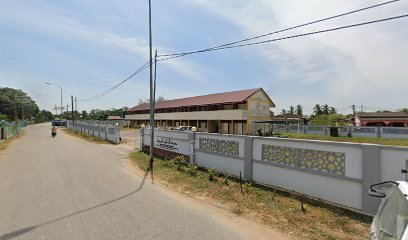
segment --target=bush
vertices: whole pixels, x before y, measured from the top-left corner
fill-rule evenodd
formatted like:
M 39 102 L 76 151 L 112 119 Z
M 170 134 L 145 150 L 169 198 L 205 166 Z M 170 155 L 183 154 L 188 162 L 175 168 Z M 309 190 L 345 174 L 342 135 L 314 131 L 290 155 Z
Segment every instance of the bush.
M 212 168 L 208 169 L 208 180 L 211 181 L 215 180 L 214 175 L 215 177 L 216 172 L 217 173 L 215 168 Z
M 162 163 L 163 167 L 170 168 L 172 168 L 174 165 L 174 161 L 172 160 L 163 160 Z
M 180 171 L 182 171 L 182 167 L 187 165 L 187 163 L 184 158 L 183 156 L 177 156 L 174 160 L 174 162 L 177 166 L 177 170 Z
M 196 176 L 198 168 L 199 167 L 195 164 L 191 164 L 187 166 L 185 170 L 186 170 L 186 173 L 192 176 Z

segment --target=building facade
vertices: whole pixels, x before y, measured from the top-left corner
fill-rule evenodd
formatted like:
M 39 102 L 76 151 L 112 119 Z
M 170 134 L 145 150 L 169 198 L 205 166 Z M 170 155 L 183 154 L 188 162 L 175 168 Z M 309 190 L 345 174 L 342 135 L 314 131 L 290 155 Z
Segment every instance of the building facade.
M 181 126 L 195 126 L 199 131 L 212 133 L 235 134 L 254 134 L 256 130 L 255 127 L 255 122 L 261 120 L 268 120 L 270 116 L 270 109 L 276 106 L 266 92 L 261 88 L 251 89 L 206 95 L 193 97 L 156 102 L 155 107 L 155 126 L 164 129 L 169 129 Z M 150 114 L 150 107 L 149 103 L 144 103 L 136 106 L 129 109 L 125 119 L 131 122 L 131 125 L 149 125 Z
M 408 114 L 401 112 L 370 112 L 366 113 L 356 114 L 354 118 L 356 127 L 357 126 L 373 126 L 396 127 L 408 127 Z

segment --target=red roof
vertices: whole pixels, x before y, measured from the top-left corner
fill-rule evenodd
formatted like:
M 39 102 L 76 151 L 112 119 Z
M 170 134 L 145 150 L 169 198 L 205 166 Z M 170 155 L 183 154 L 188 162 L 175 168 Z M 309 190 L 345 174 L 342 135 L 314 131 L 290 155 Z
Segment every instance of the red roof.
M 157 109 L 170 108 L 192 106 L 198 106 L 216 104 L 239 103 L 243 102 L 260 90 L 264 90 L 261 88 L 254 88 L 256 89 L 251 89 L 236 91 L 220 93 L 201 96 L 192 97 L 163 101 L 155 103 L 155 108 Z M 144 103 L 146 104 L 141 104 L 134 107 L 128 109 L 128 112 L 132 112 L 146 110 L 150 109 L 149 103 Z

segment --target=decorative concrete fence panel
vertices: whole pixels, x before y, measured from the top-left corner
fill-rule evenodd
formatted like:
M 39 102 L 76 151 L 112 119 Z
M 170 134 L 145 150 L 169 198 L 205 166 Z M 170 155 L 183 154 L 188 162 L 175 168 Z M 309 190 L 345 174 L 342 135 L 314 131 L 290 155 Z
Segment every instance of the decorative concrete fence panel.
M 408 169 L 408 147 L 400 147 L 384 146 L 380 146 L 380 156 L 381 166 L 380 164 L 381 181 L 389 181 L 406 180 L 406 175 L 401 173 L 401 169 Z
M 358 209 L 362 209 L 362 200 L 363 188 L 361 183 L 362 177 L 362 150 L 359 145 L 347 144 L 346 145 L 328 142 L 314 141 L 309 141 L 269 138 L 254 138 L 253 143 L 253 166 L 252 179 L 258 182 L 276 186 L 315 197 Z
M 384 128 L 381 128 L 381 136 L 385 138 L 393 138 L 404 139 L 408 139 L 408 128 L 387 127 L 382 127 Z
M 326 135 L 326 127 L 324 126 L 306 126 L 306 132 L 307 134 L 311 134 Z
M 354 137 L 377 137 L 377 128 L 375 127 L 351 127 L 351 135 Z
M 208 168 L 214 168 L 218 171 L 222 172 L 226 172 L 231 175 L 237 176 L 244 175 L 244 171 L 245 141 L 246 137 L 237 135 L 230 135 L 212 134 L 198 133 L 196 134 L 194 151 L 195 155 L 195 161 L 197 165 Z

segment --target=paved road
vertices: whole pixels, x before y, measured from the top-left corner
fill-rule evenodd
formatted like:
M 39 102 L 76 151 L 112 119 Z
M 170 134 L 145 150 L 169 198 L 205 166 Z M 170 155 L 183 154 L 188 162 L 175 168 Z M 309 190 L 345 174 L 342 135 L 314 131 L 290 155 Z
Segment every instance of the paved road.
M 49 125 L 35 125 L 27 128 L 25 136 L 14 143 L 5 153 L 0 162 L 0 239 L 156 239 L 246 239 L 235 230 L 228 227 L 210 215 L 195 207 L 185 206 L 146 181 L 130 172 L 125 166 L 124 156 L 111 148 L 82 141 L 60 133 L 55 139 L 49 137 Z

